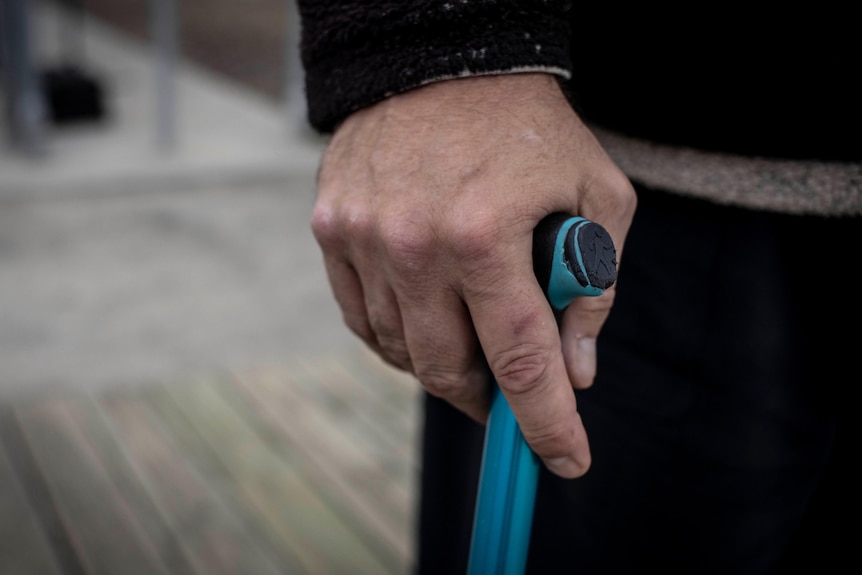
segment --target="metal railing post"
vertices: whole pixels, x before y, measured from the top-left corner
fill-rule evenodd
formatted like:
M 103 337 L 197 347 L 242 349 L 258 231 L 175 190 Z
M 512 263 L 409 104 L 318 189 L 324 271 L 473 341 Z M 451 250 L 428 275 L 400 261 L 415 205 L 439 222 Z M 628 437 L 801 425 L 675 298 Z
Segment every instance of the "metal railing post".
M 28 155 L 42 155 L 45 151 L 45 105 L 33 59 L 31 40 L 31 8 L 29 0 L 0 0 L 0 74 L 2 74 L 2 84 L 6 92 L 6 111 L 9 127 L 9 136 L 13 146 Z
M 297 0 L 287 0 L 286 19 L 286 29 L 283 96 L 285 109 L 286 122 L 290 135 L 301 134 L 309 130 L 306 117 L 306 105 L 304 89 L 304 77 L 300 53 L 301 26 Z
M 155 144 L 159 151 L 173 151 L 178 145 L 176 72 L 178 56 L 178 12 L 175 0 L 150 0 L 150 21 L 154 52 L 155 100 Z

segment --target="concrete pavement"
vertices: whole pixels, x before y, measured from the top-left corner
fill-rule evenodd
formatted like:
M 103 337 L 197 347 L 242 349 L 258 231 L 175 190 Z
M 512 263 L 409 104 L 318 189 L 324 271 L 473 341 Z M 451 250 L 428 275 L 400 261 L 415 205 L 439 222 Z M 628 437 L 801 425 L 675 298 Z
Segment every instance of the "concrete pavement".
M 288 363 L 293 357 L 353 353 L 361 347 L 340 321 L 308 223 L 314 196 L 314 177 L 324 141 L 292 123 L 284 107 L 182 61 L 177 78 L 178 145 L 170 151 L 156 146 L 152 51 L 149 47 L 89 20 L 85 29 L 87 64 L 108 81 L 110 118 L 107 123 L 52 130 L 44 158 L 21 157 L 6 141 L 0 149 L 0 393 L 6 396 L 68 388 L 89 389 L 128 385 L 226 370 Z M 56 13 L 45 12 L 35 22 L 42 29 L 63 24 Z M 39 48 L 42 60 L 50 62 L 52 46 L 43 39 Z

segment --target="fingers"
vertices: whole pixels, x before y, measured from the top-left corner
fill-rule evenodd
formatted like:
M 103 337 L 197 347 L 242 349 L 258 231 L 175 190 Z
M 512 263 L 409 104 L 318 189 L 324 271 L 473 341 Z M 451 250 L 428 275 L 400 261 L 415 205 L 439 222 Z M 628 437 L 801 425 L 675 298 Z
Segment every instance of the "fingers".
M 363 288 L 358 275 L 352 266 L 344 258 L 325 256 L 324 261 L 327 274 L 335 299 L 341 310 L 344 323 L 356 335 L 377 351 L 376 337 L 367 317 Z
M 414 373 L 428 392 L 447 401 L 480 423 L 486 422 L 490 404 L 490 384 L 487 368 L 481 357 L 477 338 L 463 302 L 454 290 L 442 288 L 426 295 L 424 290 L 415 289 L 407 291 L 401 303 L 404 321 L 406 346 L 410 351 Z M 428 314 L 428 309 L 434 309 L 434 314 Z
M 597 369 L 596 344 L 599 333 L 610 311 L 616 289 L 612 286 L 600 297 L 585 297 L 576 299 L 564 312 L 561 328 L 562 350 L 569 379 L 574 389 L 584 389 L 590 387 L 594 381 Z
M 388 98 L 349 116 L 333 135 L 322 161 L 312 226 L 323 253 L 330 282 L 348 326 L 390 364 L 413 371 L 429 392 L 443 398 L 481 422 L 486 418 L 489 398 L 488 366 L 506 396 L 528 442 L 552 471 L 567 478 L 584 474 L 591 460 L 572 387 L 589 386 L 595 374 L 595 341 L 613 295 L 577 300 L 565 315 L 562 337 L 550 308 L 535 279 L 531 260 L 532 228 L 547 212 L 564 211 L 596 221 L 609 231 L 619 250 L 630 221 L 633 190 L 574 113 L 555 80 L 543 74 L 513 74 L 436 83 Z
M 410 354 L 406 345 L 400 308 L 395 295 L 386 276 L 380 272 L 378 268 L 371 266 L 366 262 L 358 266 L 360 270 L 359 275 L 363 288 L 365 309 L 367 314 L 367 320 L 374 339 L 372 346 L 386 361 L 395 367 L 409 372 L 413 371 Z
M 488 363 L 520 426 L 526 440 L 551 471 L 563 477 L 578 477 L 586 472 L 591 461 L 586 433 L 580 418 L 561 352 L 558 328 L 551 310 L 534 276 L 528 248 L 520 250 L 528 257 L 519 256 L 516 251 L 504 257 L 491 258 L 471 278 L 469 285 L 465 285 L 464 296 Z
M 324 259 L 331 284 L 347 325 L 387 361 L 399 368 L 413 371 L 428 392 L 446 400 L 476 420 L 484 423 L 489 409 L 488 366 L 506 396 L 528 442 L 553 473 L 566 477 L 576 477 L 585 473 L 590 463 L 589 447 L 569 381 L 578 378 L 566 373 L 558 329 L 553 315 L 533 275 L 530 251 L 526 245 L 504 250 L 464 250 L 473 256 L 464 259 L 463 268 L 475 270 L 459 292 L 437 275 L 409 273 L 386 266 L 372 266 L 370 260 L 355 255 L 356 265 L 338 256 Z M 588 307 L 575 311 L 600 324 L 600 312 Z M 580 380 L 591 381 L 595 370 L 593 353 L 591 371 Z M 567 363 L 576 366 L 588 365 L 580 358 Z M 591 331 L 575 333 L 587 342 Z M 479 350 L 480 340 L 487 360 L 487 367 Z
M 379 264 L 374 257 L 377 252 L 368 224 L 356 222 L 362 218 L 346 217 L 341 210 L 322 202 L 316 208 L 312 220 L 312 229 L 316 239 L 323 249 L 325 267 L 333 294 L 341 310 L 345 324 L 373 350 L 391 365 L 406 371 L 412 371 L 409 354 L 405 345 L 401 315 L 395 295 Z M 345 228 L 352 228 L 353 234 L 345 234 Z M 344 241 L 349 237 L 353 242 Z
M 374 351 L 390 365 L 408 372 L 414 371 L 405 340 L 401 313 L 394 293 L 381 274 L 369 273 L 367 267 L 362 268 L 367 271 L 361 274 L 346 259 L 336 256 L 331 256 L 324 259 L 325 266 L 334 296 L 341 310 L 344 323 Z
M 325 265 L 335 298 L 341 309 L 345 324 L 383 359 L 395 367 L 414 373 L 428 392 L 449 402 L 480 423 L 485 423 L 489 409 L 489 380 L 486 366 L 479 353 L 479 345 L 466 308 L 459 295 L 438 276 L 413 273 L 397 274 L 391 271 L 392 265 L 374 265 L 360 253 L 354 256 L 355 265 L 339 255 L 324 257 Z M 398 287 L 398 297 L 393 289 L 393 285 Z
M 597 370 L 597 339 L 612 307 L 616 291 L 616 284 L 597 297 L 584 297 L 576 299 L 564 312 L 561 328 L 562 348 L 568 375 L 574 389 L 584 389 L 592 386 Z M 610 235 L 615 247 L 618 273 L 626 236 L 637 206 L 637 199 L 631 182 L 612 163 L 607 163 L 601 177 L 590 181 L 591 185 L 581 190 L 585 207 L 581 212 L 584 216 L 602 225 Z
M 345 248 L 343 242 L 337 242 L 340 249 L 329 250 L 324 260 L 331 287 L 342 312 L 345 324 L 385 361 L 398 368 L 414 373 L 428 392 L 449 402 L 480 423 L 485 423 L 489 409 L 489 377 L 467 309 L 457 292 L 438 274 L 427 272 L 434 255 L 429 253 L 420 255 L 423 235 L 417 232 L 406 245 L 403 241 L 377 242 L 375 249 L 368 249 L 374 242 L 356 241 L 363 249 Z M 318 216 L 314 229 L 321 243 L 329 245 L 324 216 Z M 404 234 L 390 231 L 374 235 L 381 237 L 405 237 Z

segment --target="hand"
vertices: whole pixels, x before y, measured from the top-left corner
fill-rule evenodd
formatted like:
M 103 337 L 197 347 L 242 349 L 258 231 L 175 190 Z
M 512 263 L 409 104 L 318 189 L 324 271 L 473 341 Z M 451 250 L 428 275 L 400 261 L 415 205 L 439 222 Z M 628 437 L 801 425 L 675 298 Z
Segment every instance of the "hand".
M 513 74 L 442 81 L 394 96 L 349 116 L 333 135 L 321 162 L 312 228 L 323 253 L 330 283 L 347 326 L 389 363 L 414 374 L 429 393 L 445 399 L 481 423 L 486 420 L 490 403 L 489 368 L 507 399 L 528 443 L 552 472 L 567 478 L 582 475 L 590 465 L 589 447 L 572 389 L 590 386 L 596 372 L 595 341 L 614 300 L 613 287 L 597 298 L 580 298 L 565 312 L 561 337 L 552 312 L 533 274 L 531 252 L 533 227 L 546 215 L 558 211 L 585 217 L 603 225 L 614 239 L 618 260 L 637 203 L 633 188 L 573 111 L 553 77 L 545 74 Z

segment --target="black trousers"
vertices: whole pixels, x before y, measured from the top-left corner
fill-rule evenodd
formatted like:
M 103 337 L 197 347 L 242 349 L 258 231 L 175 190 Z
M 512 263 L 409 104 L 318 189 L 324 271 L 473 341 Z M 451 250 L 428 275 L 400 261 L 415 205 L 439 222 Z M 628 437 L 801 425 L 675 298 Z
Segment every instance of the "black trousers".
M 528 563 L 528 573 L 679 573 L 756 574 L 777 573 L 858 571 L 860 563 L 854 534 L 859 516 L 859 489 L 849 454 L 859 452 L 858 428 L 850 423 L 855 388 L 859 387 L 860 299 L 854 271 L 860 261 L 860 219 L 779 215 L 712 204 L 640 187 L 638 208 L 622 258 L 614 307 L 598 341 L 598 374 L 593 388 L 575 393 L 591 443 L 593 466 L 583 478 L 566 481 L 541 470 Z M 435 574 L 466 573 L 484 430 L 441 400 L 427 396 L 426 400 L 418 539 L 418 573 Z

